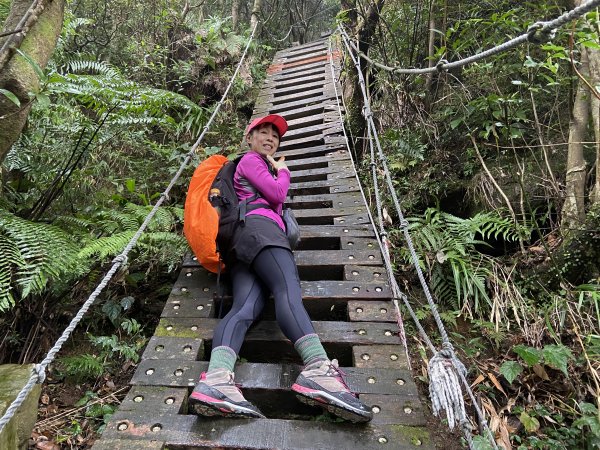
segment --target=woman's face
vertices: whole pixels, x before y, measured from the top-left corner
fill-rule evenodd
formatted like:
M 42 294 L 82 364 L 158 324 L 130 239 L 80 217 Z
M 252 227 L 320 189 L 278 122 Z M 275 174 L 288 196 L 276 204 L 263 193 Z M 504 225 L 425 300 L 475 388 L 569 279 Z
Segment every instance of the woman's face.
M 260 125 L 255 128 L 248 134 L 246 139 L 251 150 L 254 151 L 263 156 L 273 155 L 279 147 L 279 142 L 280 140 L 278 130 L 270 123 Z

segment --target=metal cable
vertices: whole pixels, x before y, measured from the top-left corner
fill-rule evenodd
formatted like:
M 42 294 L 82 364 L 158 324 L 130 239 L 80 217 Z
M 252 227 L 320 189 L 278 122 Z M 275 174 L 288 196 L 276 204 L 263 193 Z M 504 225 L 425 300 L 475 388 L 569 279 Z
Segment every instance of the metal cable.
M 457 61 L 451 62 L 441 59 L 434 67 L 418 69 L 412 68 L 390 67 L 375 61 L 360 51 L 357 45 L 350 41 L 350 45 L 358 55 L 369 63 L 383 70 L 398 74 L 417 75 L 445 71 L 467 65 L 473 63 L 515 47 L 525 42 L 542 43 L 552 39 L 556 29 L 571 21 L 584 15 L 600 5 L 600 0 L 591 0 L 581 5 L 551 21 L 546 22 L 542 21 L 534 23 L 528 28 L 527 32 L 504 43 L 487 50 Z M 345 32 L 339 24 L 338 28 L 345 34 Z
M 41 363 L 37 364 L 29 380 L 0 419 L 0 433 L 14 415 L 36 383 L 42 383 L 45 378 L 45 370 L 53 361 L 56 355 L 96 299 L 120 267 L 127 264 L 127 255 L 133 248 L 152 219 L 185 169 L 188 165 L 202 140 L 220 109 L 242 65 L 257 28 L 258 22 L 253 29 L 241 58 L 221 99 L 203 129 L 200 135 L 189 151 L 187 155 L 169 184 L 145 219 L 142 224 L 121 253 L 114 258 L 112 267 L 89 297 Z

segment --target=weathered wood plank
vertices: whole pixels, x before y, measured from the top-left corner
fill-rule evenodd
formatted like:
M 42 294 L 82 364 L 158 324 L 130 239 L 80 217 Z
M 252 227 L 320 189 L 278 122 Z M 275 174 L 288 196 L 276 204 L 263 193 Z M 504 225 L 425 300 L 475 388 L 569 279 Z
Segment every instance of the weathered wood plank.
M 397 323 L 395 309 L 391 301 L 362 301 L 358 300 L 354 301 L 348 302 L 348 313 L 351 321 L 382 322 Z
M 286 164 L 292 172 L 299 170 L 306 170 L 317 167 L 327 167 L 329 162 L 336 161 L 344 161 L 349 160 L 349 155 L 345 152 L 337 152 L 333 153 L 329 153 L 324 155 L 311 156 L 309 153 L 306 158 L 290 159 L 286 157 Z
M 285 111 L 301 107 L 305 107 L 312 104 L 314 105 L 321 104 L 328 101 L 335 100 L 336 96 L 328 93 L 327 95 L 324 94 L 316 96 L 310 97 L 307 99 L 298 99 L 294 98 L 287 101 L 279 102 L 275 103 L 271 101 L 263 101 L 257 104 L 254 113 L 256 115 L 263 115 L 267 113 L 275 113 L 279 114 Z
M 318 180 L 307 182 L 299 181 L 291 184 L 289 191 L 288 190 L 289 195 L 312 195 L 322 193 L 334 193 L 338 194 L 350 192 L 360 192 L 355 178 L 342 178 L 344 179 L 326 180 Z
M 159 414 L 174 414 L 185 413 L 187 409 L 188 388 L 182 388 L 159 386 L 133 386 L 121 403 L 119 409 L 121 411 L 132 411 L 143 412 L 152 411 Z
M 303 178 L 301 177 L 320 175 L 326 175 L 332 179 L 354 177 L 355 171 L 351 168 L 347 169 L 329 164 L 325 167 L 316 168 L 305 170 L 295 170 L 293 176 L 292 182 L 296 182 L 296 180 Z
M 312 146 L 318 146 L 323 144 L 323 137 L 321 133 L 314 135 L 297 139 L 285 141 L 280 144 L 280 149 L 285 150 L 295 148 L 304 148 Z
M 311 158 L 317 155 L 326 157 L 331 154 L 333 159 L 338 155 L 342 155 L 347 156 L 348 154 L 345 145 L 318 145 L 297 149 L 292 149 L 288 150 L 280 148 L 277 153 L 278 156 L 286 156 L 286 161 L 306 158 Z
M 364 238 L 362 239 L 358 238 L 343 237 L 341 240 L 341 249 L 348 250 L 365 250 L 378 249 L 379 247 L 377 240 L 370 238 L 371 239 Z
M 271 97 L 275 102 L 279 98 L 283 97 L 287 98 L 291 95 L 301 93 L 312 90 L 320 89 L 322 90 L 328 83 L 328 81 L 324 79 L 319 79 L 321 80 L 303 83 L 291 83 L 288 87 L 278 86 L 275 88 L 261 90 L 260 97 L 257 98 L 267 98 Z
M 267 84 L 265 83 L 260 91 L 260 95 L 278 94 L 278 93 L 287 91 L 288 89 L 299 88 L 309 89 L 313 86 L 322 86 L 330 83 L 331 75 L 329 77 L 324 73 L 300 77 L 285 81 L 279 81 Z
M 323 344 L 353 345 L 397 344 L 398 340 L 397 333 L 397 326 L 388 323 L 364 322 L 357 323 L 349 322 L 316 321 L 312 323 Z M 212 342 L 213 333 L 219 319 L 200 318 L 196 319 L 174 318 L 162 318 L 159 323 L 155 332 L 155 336 L 182 337 L 191 337 Z M 288 342 L 275 321 L 259 321 L 255 326 L 251 328 L 246 337 L 246 342 L 263 343 Z
M 400 423 L 404 425 L 417 426 L 424 426 L 427 424 L 422 405 L 418 399 L 402 399 L 396 396 L 388 395 L 366 394 L 360 397 L 366 404 L 371 405 L 375 412 L 373 420 L 373 425 L 380 425 L 386 424 L 390 425 Z
M 288 124 L 294 120 L 310 116 L 317 114 L 322 114 L 324 110 L 324 105 L 317 103 L 317 104 L 306 106 L 306 104 L 302 105 L 302 107 L 281 112 L 281 116 L 285 118 Z M 251 120 L 260 117 L 264 115 L 264 113 L 259 114 L 254 114 L 251 118 Z
M 321 123 L 315 125 L 307 126 L 289 131 L 282 139 L 282 144 L 294 139 L 326 132 L 331 129 L 336 129 L 337 127 L 336 123 Z
M 371 265 L 382 265 L 382 259 L 380 251 L 363 251 L 341 250 L 335 250 L 333 251 L 295 251 L 295 257 L 296 261 L 299 266 L 310 265 L 310 266 L 331 265 L 358 264 Z
M 140 418 L 126 413 L 116 413 L 111 419 L 104 433 L 107 438 L 126 441 L 131 440 L 138 441 L 142 439 L 166 442 L 170 448 L 198 449 L 202 448 L 223 449 L 254 449 L 258 450 L 273 449 L 298 450 L 381 450 L 385 444 L 396 450 L 434 450 L 433 444 L 426 429 L 420 427 L 367 424 L 334 423 L 275 419 L 264 419 L 260 420 L 244 419 L 229 420 L 204 418 L 194 416 L 149 414 Z
M 358 214 L 356 215 L 351 215 L 339 217 L 334 217 L 334 224 L 344 225 L 344 224 L 348 225 L 352 225 L 365 224 L 370 223 L 370 220 L 367 214 Z
M 323 96 L 323 87 L 321 87 L 303 91 L 302 93 L 295 93 L 276 97 L 272 94 L 268 94 L 257 97 L 256 102 L 260 104 L 261 103 L 269 103 L 275 106 L 287 103 L 294 101 L 305 100 L 314 97 Z
M 402 345 L 396 345 L 357 346 L 353 346 L 353 366 L 369 369 L 374 368 L 400 369 L 404 371 L 408 371 L 408 364 L 405 351 Z
M 283 70 L 289 65 L 301 63 L 302 61 L 309 60 L 313 58 L 325 56 L 328 54 L 328 50 L 323 48 L 316 48 L 309 51 L 305 52 L 277 60 L 277 64 L 283 64 Z
M 157 359 L 164 360 L 168 359 L 185 360 L 195 360 L 201 357 L 204 352 L 204 342 L 200 339 L 185 337 L 186 338 L 173 337 L 153 336 L 148 343 L 141 359 Z
M 345 216 L 354 216 L 358 214 L 365 213 L 366 208 L 363 206 L 351 206 L 344 208 L 327 208 L 305 209 L 295 209 L 294 214 L 299 223 L 308 225 L 331 224 L 331 220 L 337 218 Z
M 371 281 L 383 279 L 387 281 L 387 277 L 385 269 L 383 266 L 368 266 L 352 265 L 348 265 L 344 267 L 344 279 L 348 280 L 365 281 Z
M 363 203 L 359 193 L 355 192 L 344 194 L 336 194 L 334 199 L 331 194 L 324 194 L 309 196 L 310 195 L 298 196 L 292 196 L 286 200 L 286 205 L 295 210 L 302 209 L 324 208 L 331 207 L 334 205 L 339 208 L 346 208 L 359 205 Z
M 409 371 L 399 368 L 389 369 L 373 367 L 369 368 L 344 367 L 345 379 L 350 389 L 360 395 L 365 394 L 385 394 L 398 396 L 404 399 L 418 399 L 418 393 Z M 132 385 L 155 386 L 164 386 L 182 388 L 195 385 L 199 379 L 202 372 L 208 368 L 208 361 L 145 360 L 140 362 L 132 381 Z M 281 391 L 288 391 L 302 370 L 302 366 L 291 364 L 276 364 L 243 362 L 235 365 L 235 381 L 241 385 L 244 392 L 258 390 Z
M 300 72 L 289 74 L 291 73 L 279 73 L 268 76 L 265 80 L 265 84 L 268 86 L 276 85 L 279 82 L 285 82 L 300 78 L 320 75 L 324 76 L 328 74 L 330 75 L 330 70 L 326 67 L 315 67 L 317 68 L 310 69 Z
M 354 236 L 359 237 L 374 236 L 374 231 L 370 225 L 348 226 L 342 226 L 328 225 L 324 226 L 304 225 L 299 226 L 302 239 L 326 237 Z M 359 266 L 362 267 L 371 267 L 369 266 Z M 364 281 L 372 281 L 372 279 Z M 355 266 L 347 266 L 350 267 L 357 267 Z
M 115 439 L 111 439 L 102 437 L 101 440 L 97 440 L 92 446 L 92 450 L 162 450 L 166 448 L 166 442 L 146 439 L 128 439 L 124 440 L 119 437 Z
M 369 282 L 344 281 L 323 280 L 314 282 L 302 281 L 301 283 L 303 300 L 316 300 L 324 298 L 331 299 L 339 298 L 344 299 L 362 298 L 370 300 L 363 302 L 367 303 L 373 299 L 384 298 L 390 298 L 391 294 L 391 290 L 387 283 L 381 282 Z

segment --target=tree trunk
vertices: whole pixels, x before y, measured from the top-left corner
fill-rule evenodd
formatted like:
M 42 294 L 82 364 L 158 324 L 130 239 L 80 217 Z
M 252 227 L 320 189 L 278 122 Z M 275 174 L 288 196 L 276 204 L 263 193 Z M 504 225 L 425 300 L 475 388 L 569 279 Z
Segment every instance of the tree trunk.
M 590 196 L 592 204 L 600 204 L 600 100 L 596 95 L 591 95 L 591 108 L 592 124 L 593 124 L 596 152 L 596 158 L 595 165 L 596 165 L 594 186 Z M 591 48 L 587 48 L 588 53 L 590 77 L 589 83 L 598 90 L 600 86 L 600 50 Z
M 579 229 L 570 231 L 564 241 L 553 253 L 551 260 L 535 268 L 534 272 L 524 277 L 529 282 L 535 280 L 541 290 L 545 292 L 558 290 L 562 281 L 566 281 L 572 285 L 576 285 L 587 282 L 598 276 L 600 269 L 600 204 L 596 204 L 589 211 Z
M 375 0 L 369 3 L 369 7 L 362 18 L 362 20 L 358 20 L 356 5 L 356 0 L 341 0 L 342 9 L 349 10 L 348 17 L 350 21 L 351 33 L 351 38 L 358 37 L 358 48 L 365 54 L 367 54 L 380 18 L 380 13 L 385 4 L 385 0 Z M 354 135 L 360 137 L 365 135 L 366 125 L 363 115 L 364 100 L 359 83 L 359 78 L 354 65 L 351 60 L 346 60 L 346 81 L 342 84 L 344 88 L 343 94 L 347 109 L 346 112 L 346 120 L 351 130 Z M 361 67 L 364 79 L 366 79 L 367 65 L 365 61 L 361 59 Z M 356 148 L 357 158 L 361 161 L 363 153 L 361 148 Z
M 37 93 L 40 88 L 40 81 L 34 69 L 22 56 L 14 54 L 0 71 L 0 88 L 8 90 L 15 94 L 21 103 L 19 108 L 5 96 L 0 94 L 0 163 L 2 162 L 13 144 L 18 138 L 25 125 L 31 106 L 28 93 Z M 50 0 L 45 2 L 45 7 L 27 33 L 20 46 L 20 50 L 34 60 L 39 67 L 45 67 L 55 47 L 62 28 L 65 2 L 64 0 Z M 11 31 L 15 28 L 31 4 L 31 0 L 14 0 L 8 17 L 5 23 L 4 31 Z M 0 40 L 0 44 L 4 41 Z
M 237 32 L 239 27 L 239 16 L 240 4 L 240 0 L 233 0 L 232 5 L 232 23 L 233 31 Z
M 258 24 L 259 18 L 262 8 L 263 0 L 254 0 L 254 2 L 251 14 L 251 29 L 255 29 L 253 28 Z
M 435 4 L 435 0 L 431 0 L 429 6 L 429 27 L 428 50 L 428 68 L 434 67 L 436 63 L 433 59 L 435 51 L 435 42 L 436 32 L 435 34 L 436 25 L 434 8 Z M 429 107 L 433 102 L 433 92 L 432 88 L 434 73 L 428 73 L 426 76 L 426 83 L 425 88 L 426 96 L 427 108 L 429 111 Z
M 566 230 L 578 227 L 583 221 L 585 217 L 585 189 L 586 165 L 583 153 L 583 143 L 585 139 L 589 117 L 589 98 L 590 94 L 586 85 L 583 81 L 579 80 L 575 101 L 573 106 L 572 117 L 570 126 L 566 174 L 565 199 L 562 211 L 562 228 Z M 581 75 L 588 78 L 589 74 L 589 65 L 586 51 L 584 50 L 581 57 Z

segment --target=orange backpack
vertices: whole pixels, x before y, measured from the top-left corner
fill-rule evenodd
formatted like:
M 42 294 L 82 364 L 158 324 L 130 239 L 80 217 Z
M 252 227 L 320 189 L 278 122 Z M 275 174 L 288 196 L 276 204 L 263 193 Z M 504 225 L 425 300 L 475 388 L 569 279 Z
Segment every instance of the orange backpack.
M 199 263 L 208 270 L 214 273 L 219 273 L 219 267 L 223 271 L 222 257 L 229 252 L 236 228 L 240 223 L 244 223 L 247 213 L 256 209 L 265 208 L 264 204 L 248 204 L 260 197 L 259 192 L 240 202 L 236 195 L 233 181 L 235 172 L 241 156 L 232 161 L 221 155 L 213 155 L 201 163 L 195 171 L 189 187 L 184 210 L 184 233 Z
M 221 155 L 213 155 L 201 163 L 196 169 L 190 183 L 184 209 L 184 233 L 199 263 L 208 270 L 214 273 L 219 272 L 219 258 L 216 247 L 216 239 L 219 229 L 219 214 L 209 201 L 209 192 L 216 176 L 229 159 Z

